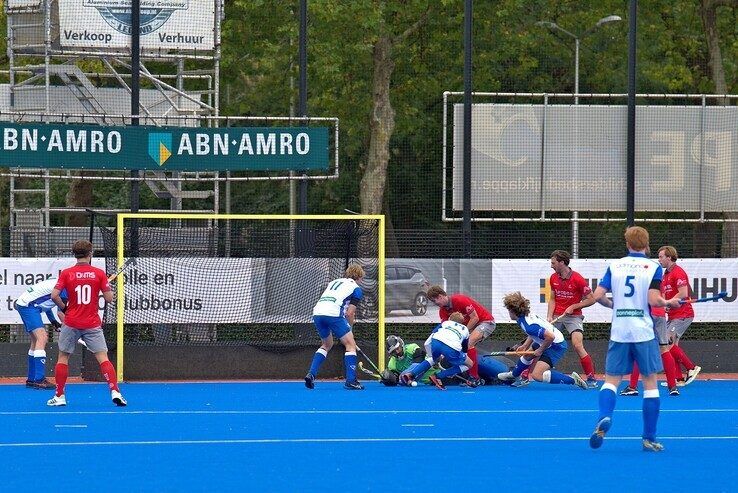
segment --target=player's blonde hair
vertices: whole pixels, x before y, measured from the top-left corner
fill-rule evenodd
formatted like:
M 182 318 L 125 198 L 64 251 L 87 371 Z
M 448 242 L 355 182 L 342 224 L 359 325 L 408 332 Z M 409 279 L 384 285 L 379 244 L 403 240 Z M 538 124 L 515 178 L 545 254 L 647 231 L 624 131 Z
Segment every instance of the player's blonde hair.
M 360 265 L 356 264 L 350 264 L 345 272 L 345 276 L 354 280 L 358 280 L 364 277 L 365 273 L 363 269 Z
M 638 251 L 647 250 L 649 247 L 649 233 L 645 228 L 637 226 L 632 226 L 625 229 L 624 237 L 627 245 L 632 249 Z
M 660 247 L 658 251 L 659 253 L 663 251 L 665 256 L 668 257 L 675 263 L 678 258 L 678 254 L 676 248 L 672 246 L 664 246 Z
M 464 324 L 464 315 L 459 312 L 452 312 L 449 316 L 449 320 L 455 322 Z
M 530 301 L 519 292 L 512 293 L 509 293 L 504 296 L 503 301 L 504 306 L 518 317 L 528 315 L 530 312 Z

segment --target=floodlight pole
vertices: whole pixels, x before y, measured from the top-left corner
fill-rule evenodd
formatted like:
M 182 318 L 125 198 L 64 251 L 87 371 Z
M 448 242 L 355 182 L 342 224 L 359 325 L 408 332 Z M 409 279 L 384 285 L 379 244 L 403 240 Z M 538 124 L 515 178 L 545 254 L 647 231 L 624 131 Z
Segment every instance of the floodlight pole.
M 579 64 L 580 44 L 581 40 L 593 33 L 596 29 L 605 24 L 622 20 L 620 16 L 611 15 L 602 18 L 594 25 L 585 31 L 580 36 L 575 34 L 550 21 L 538 21 L 536 25 L 548 28 L 553 31 L 558 31 L 575 40 L 575 53 L 574 98 L 574 104 L 578 106 L 579 98 Z M 572 213 L 572 224 L 571 228 L 572 244 L 572 258 L 579 258 L 579 211 L 575 209 Z M 578 157 L 579 155 L 579 146 L 577 141 L 574 151 L 575 153 L 575 170 L 579 169 Z M 578 132 L 578 121 L 574 131 Z
M 299 96 L 298 113 L 300 117 L 307 118 L 307 0 L 300 0 L 300 11 L 299 15 L 300 19 L 299 36 L 299 64 L 300 68 L 299 75 Z M 306 214 L 308 207 L 307 201 L 308 181 L 303 172 L 304 177 L 299 183 L 299 194 L 298 209 L 300 214 Z
M 471 258 L 472 254 L 471 221 L 471 162 L 472 100 L 472 38 L 473 16 L 473 0 L 465 0 L 464 17 L 464 61 L 463 76 L 464 80 L 463 125 L 464 136 L 463 141 L 463 228 L 464 258 Z
M 131 7 L 131 116 L 131 126 L 139 126 L 139 118 L 132 115 L 139 115 L 140 97 L 140 29 L 141 25 L 140 20 L 140 14 L 141 4 L 140 0 L 132 0 Z M 131 212 L 135 213 L 139 211 L 140 201 L 140 183 L 139 178 L 141 172 L 137 169 L 133 169 L 131 172 L 132 183 L 131 181 L 130 202 Z M 131 253 L 134 257 L 138 255 L 138 222 L 134 221 L 131 226 Z M 134 162 L 134 166 L 138 164 Z

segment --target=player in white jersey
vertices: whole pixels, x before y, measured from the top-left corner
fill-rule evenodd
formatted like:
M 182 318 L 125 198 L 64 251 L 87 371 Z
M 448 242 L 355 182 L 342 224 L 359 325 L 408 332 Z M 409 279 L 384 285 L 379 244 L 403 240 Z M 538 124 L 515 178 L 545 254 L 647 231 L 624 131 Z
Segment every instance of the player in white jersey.
M 533 350 L 533 356 L 521 356 L 515 367 L 512 371 L 500 373 L 497 377 L 504 382 L 520 378 L 520 375 L 536 361 L 532 368 L 530 375 L 534 380 L 546 383 L 576 385 L 585 390 L 588 388 L 587 384 L 576 372 L 566 375 L 554 369 L 554 365 L 563 357 L 567 349 L 567 344 L 561 331 L 548 321 L 537 315 L 530 313 L 530 301 L 519 292 L 506 294 L 502 302 L 508 311 L 510 316 L 523 330 L 528 337 L 516 350 L 523 351 Z
M 464 323 L 464 315 L 458 312 L 454 312 L 449 315 L 449 319 L 436 326 L 431 334 L 425 342 L 426 359 L 414 367 L 411 372 L 402 373 L 401 377 L 406 384 L 422 375 L 435 364 L 443 360 L 447 364 L 448 368 L 430 376 L 430 380 L 438 389 L 445 390 L 445 386 L 440 379 L 452 377 L 457 374 L 467 371 L 473 364 L 472 360 L 467 355 L 469 336 L 469 330 Z
M 26 383 L 26 387 L 38 389 L 54 389 L 55 385 L 48 381 L 45 377 L 46 355 L 45 347 L 48 341 L 48 335 L 40 314 L 45 314 L 51 324 L 57 329 L 62 326 L 54 312 L 56 305 L 50 298 L 51 292 L 57 281 L 56 279 L 49 279 L 40 282 L 28 288 L 14 303 L 14 307 L 19 314 L 30 337 L 30 347 L 28 353 L 28 371 Z M 61 294 L 62 299 L 66 299 L 66 291 Z M 59 313 L 58 316 L 63 320 L 63 313 Z
M 344 360 L 346 372 L 346 381 L 344 387 L 350 390 L 362 390 L 363 386 L 356 379 L 357 349 L 353 334 L 351 330 L 355 320 L 356 307 L 363 296 L 362 289 L 357 285 L 365 275 L 362 267 L 357 264 L 350 264 L 346 270 L 344 278 L 335 279 L 329 283 L 313 309 L 313 321 L 322 342 L 321 346 L 314 355 L 310 369 L 304 379 L 307 388 L 312 389 L 320 366 L 325 360 L 334 343 L 333 337 L 338 338 L 345 347 L 345 353 Z
M 634 361 L 638 364 L 644 385 L 642 446 L 644 451 L 661 451 L 665 447 L 656 440 L 656 429 L 660 406 L 659 394 L 656 377 L 662 366 L 658 343 L 655 336 L 649 307 L 679 307 L 679 299 L 667 300 L 660 295 L 660 285 L 662 277 L 661 265 L 647 257 L 649 246 L 649 234 L 643 227 L 631 226 L 625 230 L 625 240 L 629 255 L 621 259 L 612 261 L 594 293 L 594 298 L 599 301 L 608 291 L 612 293 L 612 310 L 611 336 L 606 359 L 605 381 L 599 393 L 599 419 L 590 440 L 590 447 L 598 448 L 602 445 L 605 434 L 610 429 L 616 398 L 617 387 L 623 376 L 631 372 Z

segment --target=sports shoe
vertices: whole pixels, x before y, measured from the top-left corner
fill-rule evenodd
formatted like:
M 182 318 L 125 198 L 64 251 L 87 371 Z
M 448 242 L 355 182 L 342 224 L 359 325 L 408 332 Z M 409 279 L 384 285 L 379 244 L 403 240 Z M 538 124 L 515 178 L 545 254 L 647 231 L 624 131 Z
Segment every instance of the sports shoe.
M 33 383 L 35 383 L 31 380 L 26 380 L 25 386 L 29 388 L 34 388 Z
M 590 447 L 594 449 L 598 448 L 603 444 L 604 438 L 606 434 L 609 430 L 611 426 L 611 417 L 604 417 L 598 421 L 595 429 L 590 438 Z
M 499 380 L 504 381 L 511 381 L 516 379 L 511 370 L 506 372 L 498 373 L 497 377 L 498 377 Z
M 344 388 L 348 390 L 364 390 L 364 389 L 363 385 L 357 380 L 353 380 L 355 381 L 346 381 L 344 385 Z
M 111 392 L 111 396 L 112 400 L 116 405 L 117 406 L 122 407 L 127 405 L 127 402 L 123 397 L 119 391 L 113 390 Z
M 687 378 L 685 381 L 684 385 L 687 385 L 693 382 L 701 371 L 701 367 L 699 366 L 695 366 L 692 370 L 688 370 L 687 374 Z
M 573 371 L 570 375 L 574 380 L 575 385 L 576 385 L 585 390 L 589 389 L 588 388 L 587 382 L 584 381 L 578 373 L 574 372 Z
M 675 386 L 670 389 L 669 390 L 669 395 L 672 396 L 679 396 L 680 394 L 680 393 L 677 387 Z
M 55 389 L 56 385 L 50 382 L 46 379 L 45 378 L 40 381 L 37 381 L 31 382 L 31 387 L 36 389 L 45 390 Z
M 656 441 L 652 441 L 647 439 L 642 440 L 643 451 L 659 452 L 664 450 L 664 446 L 660 443 Z
M 592 375 L 588 376 L 586 381 L 588 388 L 593 389 L 597 388 L 598 386 L 598 382 L 596 378 Z
M 637 396 L 639 395 L 639 391 L 635 388 L 628 386 L 622 390 L 619 394 L 619 395 L 624 396 Z
M 438 378 L 435 374 L 429 377 L 431 383 L 441 390 L 446 390 L 445 386 L 441 380 L 442 379 Z
M 530 380 L 521 376 L 514 380 L 511 384 L 511 386 L 516 387 L 523 387 L 529 384 Z
M 312 373 L 308 373 L 304 378 L 306 388 L 310 389 L 314 389 L 314 383 L 315 377 Z
M 55 395 L 50 399 L 47 401 L 47 405 L 50 406 L 66 406 L 66 399 L 64 394 L 63 394 L 59 396 Z
M 408 386 L 410 386 L 411 381 L 413 381 L 413 377 L 411 372 L 404 372 L 400 374 L 400 379 L 401 385 Z

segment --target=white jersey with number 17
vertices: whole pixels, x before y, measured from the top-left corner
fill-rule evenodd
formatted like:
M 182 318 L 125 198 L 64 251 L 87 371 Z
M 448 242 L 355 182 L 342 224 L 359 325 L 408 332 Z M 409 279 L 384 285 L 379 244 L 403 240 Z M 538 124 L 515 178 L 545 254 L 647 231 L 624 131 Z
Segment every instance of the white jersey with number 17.
M 330 282 L 313 309 L 313 315 L 326 316 L 344 316 L 346 307 L 350 303 L 352 299 L 357 301 L 361 300 L 363 294 L 361 289 L 353 279 L 347 278 L 340 278 Z
M 612 292 L 613 312 L 611 328 L 611 341 L 625 343 L 642 342 L 654 339 L 653 321 L 650 312 L 650 308 L 648 300 L 648 291 L 655 284 L 657 290 L 662 277 L 662 267 L 656 262 L 649 259 L 643 254 L 631 253 L 628 257 L 613 261 L 609 266 L 599 285 Z

